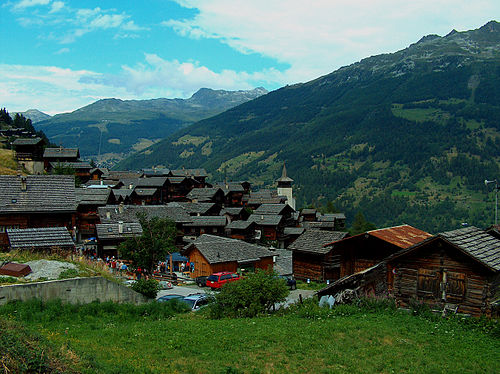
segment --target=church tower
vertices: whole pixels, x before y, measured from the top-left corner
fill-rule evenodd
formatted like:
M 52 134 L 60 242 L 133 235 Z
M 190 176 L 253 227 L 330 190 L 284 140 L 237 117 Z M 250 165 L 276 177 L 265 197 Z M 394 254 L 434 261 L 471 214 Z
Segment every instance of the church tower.
M 295 198 L 293 197 L 292 186 L 293 179 L 287 177 L 286 167 L 285 162 L 283 166 L 282 177 L 277 180 L 278 186 L 277 190 L 278 194 L 278 196 L 284 196 L 287 198 L 287 202 L 295 211 Z

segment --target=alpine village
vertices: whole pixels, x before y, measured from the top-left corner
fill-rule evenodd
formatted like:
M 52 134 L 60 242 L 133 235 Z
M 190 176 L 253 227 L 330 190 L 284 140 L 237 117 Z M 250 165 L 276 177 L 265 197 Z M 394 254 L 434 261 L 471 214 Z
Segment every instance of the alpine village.
M 309 82 L 287 86 L 268 93 L 264 88 L 237 92 L 202 89 L 172 110 L 166 98 L 157 119 L 141 122 L 141 115 L 151 103 L 104 99 L 71 113 L 49 116 L 35 110 L 11 114 L 6 107 L 0 113 L 0 372 L 228 373 L 349 372 L 471 372 L 492 373 L 500 371 L 500 227 L 497 210 L 500 172 L 500 23 L 492 21 L 476 30 L 426 36 L 402 51 L 370 57 Z M 195 105 L 200 108 L 195 115 L 178 114 Z

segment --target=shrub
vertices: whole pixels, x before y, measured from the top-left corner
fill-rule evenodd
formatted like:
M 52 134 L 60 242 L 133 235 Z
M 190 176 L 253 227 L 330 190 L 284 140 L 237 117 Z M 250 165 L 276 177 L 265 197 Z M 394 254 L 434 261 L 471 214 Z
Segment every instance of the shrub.
M 79 276 L 79 271 L 75 269 L 67 269 L 63 271 L 62 271 L 59 276 L 58 279 L 60 280 L 65 279 L 74 278 Z
M 140 293 L 149 298 L 156 298 L 157 294 L 159 290 L 159 284 L 156 280 L 152 279 L 140 279 L 133 283 L 133 284 L 131 288 L 135 291 Z
M 226 316 L 233 317 L 253 317 L 260 314 L 269 313 L 276 303 L 284 302 L 289 293 L 288 288 L 283 280 L 279 278 L 273 273 L 259 270 L 255 273 L 251 273 L 238 281 L 226 284 L 216 296 L 216 301 L 211 307 L 211 316 L 214 318 L 221 318 Z

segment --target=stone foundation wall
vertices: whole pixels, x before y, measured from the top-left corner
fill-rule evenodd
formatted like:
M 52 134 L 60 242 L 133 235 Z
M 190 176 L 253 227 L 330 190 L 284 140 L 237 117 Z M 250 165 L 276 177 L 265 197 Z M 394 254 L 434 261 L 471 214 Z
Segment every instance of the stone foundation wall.
M 107 301 L 111 301 L 121 303 L 127 303 L 140 304 L 149 301 L 146 297 L 123 285 L 108 280 L 102 277 L 92 277 L 88 278 L 78 278 L 13 285 L 0 286 L 0 306 L 11 301 L 26 301 L 32 299 L 40 299 L 44 301 L 55 299 L 60 299 L 64 302 L 76 304 L 77 303 L 89 303 L 98 300 L 102 302 Z

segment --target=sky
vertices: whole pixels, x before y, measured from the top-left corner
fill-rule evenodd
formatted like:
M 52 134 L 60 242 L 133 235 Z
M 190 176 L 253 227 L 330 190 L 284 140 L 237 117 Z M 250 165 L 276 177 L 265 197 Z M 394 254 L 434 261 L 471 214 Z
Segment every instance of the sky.
M 491 20 L 500 21 L 500 0 L 488 0 L 253 0 L 0 0 L 0 107 L 15 112 L 35 108 L 52 115 L 75 110 L 103 98 L 135 99 L 168 98 L 187 98 L 203 87 L 228 90 L 246 90 L 261 86 L 273 90 L 289 84 L 306 82 L 373 55 L 395 52 L 429 34 L 446 35 L 453 29 L 464 31 L 478 28 Z

